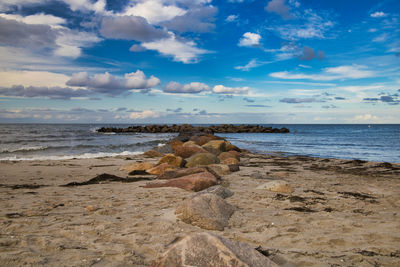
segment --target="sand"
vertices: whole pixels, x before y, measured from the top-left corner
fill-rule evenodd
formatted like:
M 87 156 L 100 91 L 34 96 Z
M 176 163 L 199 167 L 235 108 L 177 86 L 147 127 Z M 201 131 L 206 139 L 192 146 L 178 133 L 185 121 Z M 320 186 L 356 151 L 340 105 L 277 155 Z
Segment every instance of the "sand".
M 332 159 L 322 159 L 306 157 L 284 157 L 276 155 L 258 155 L 249 153 L 242 155 L 240 171 L 222 177 L 222 184 L 235 193 L 225 200 L 238 208 L 229 221 L 229 226 L 223 231 L 209 231 L 228 238 L 246 242 L 268 253 L 282 257 L 298 266 L 400 266 L 400 164 L 388 164 Z M 38 161 L 0 162 L 0 266 L 39 266 L 146 266 L 173 241 L 190 233 L 207 231 L 176 219 L 174 212 L 178 203 L 195 193 L 176 188 L 142 188 L 148 181 L 138 181 L 129 183 L 111 182 L 72 187 L 59 186 L 72 182 L 83 182 L 103 173 L 126 177 L 127 173 L 119 170 L 122 165 L 148 159 L 139 156 L 91 159 L 77 159 L 54 161 Z M 281 194 L 255 188 L 260 185 L 275 179 L 286 180 L 294 189 L 293 194 Z

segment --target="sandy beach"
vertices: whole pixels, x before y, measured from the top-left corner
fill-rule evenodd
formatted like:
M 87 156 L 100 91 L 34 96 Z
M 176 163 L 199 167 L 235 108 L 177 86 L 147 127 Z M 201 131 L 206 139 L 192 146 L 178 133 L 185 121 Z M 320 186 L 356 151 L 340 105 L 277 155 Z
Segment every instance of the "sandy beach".
M 197 232 L 209 232 L 258 247 L 266 253 L 283 258 L 296 266 L 400 266 L 400 164 L 394 164 L 297 156 L 289 157 L 241 153 L 240 171 L 222 177 L 221 184 L 235 194 L 225 200 L 237 208 L 223 231 L 205 230 L 182 221 L 176 217 L 175 210 L 178 204 L 196 193 L 177 188 L 142 188 L 150 181 L 138 179 L 130 182 L 108 182 L 70 187 L 60 186 L 72 182 L 84 182 L 104 172 L 126 178 L 128 172 L 120 170 L 121 166 L 140 161 L 157 162 L 158 158 L 151 159 L 138 156 L 54 161 L 0 161 L 0 226 L 0 266 L 147 266 L 176 239 Z M 291 194 L 277 193 L 255 188 L 260 185 L 275 179 L 287 181 L 295 191 Z

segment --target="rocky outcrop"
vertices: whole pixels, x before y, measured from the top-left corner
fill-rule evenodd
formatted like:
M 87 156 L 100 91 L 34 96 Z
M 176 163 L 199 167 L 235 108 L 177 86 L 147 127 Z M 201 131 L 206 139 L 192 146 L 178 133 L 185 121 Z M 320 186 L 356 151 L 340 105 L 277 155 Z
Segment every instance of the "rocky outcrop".
M 207 165 L 212 164 L 219 163 L 219 160 L 216 155 L 207 152 L 205 153 L 198 153 L 194 155 L 186 160 L 187 162 L 185 166 L 188 167 L 195 167 L 203 165 Z
M 167 171 L 173 170 L 177 169 L 177 167 L 172 165 L 170 165 L 167 163 L 163 163 L 161 164 L 156 166 L 150 169 L 146 170 L 147 173 L 155 175 L 159 175 Z
M 284 193 L 290 193 L 294 192 L 293 188 L 285 181 L 281 180 L 276 180 L 258 186 L 256 189 L 263 189 L 268 190 L 273 192 Z
M 186 162 L 182 157 L 174 155 L 175 154 L 167 154 L 161 158 L 158 163 L 158 165 L 161 164 L 166 163 L 170 165 L 178 167 L 182 167 L 184 166 Z
M 239 162 L 240 158 L 240 153 L 239 153 L 236 151 L 230 151 L 228 152 L 222 152 L 218 157 L 221 161 L 226 159 L 229 158 L 234 158 L 238 160 Z
M 158 125 L 136 126 L 131 126 L 127 128 L 103 127 L 97 130 L 99 132 L 110 133 L 108 132 L 121 133 L 132 133 L 130 132 L 139 133 L 180 133 L 178 132 L 206 133 L 210 134 L 217 133 L 287 133 L 290 131 L 286 128 L 279 129 L 270 127 L 266 127 L 258 125 L 226 125 L 228 124 L 220 125 L 214 125 L 205 127 L 189 125 L 189 124 L 178 125 L 174 124 L 175 125 Z
M 185 144 L 181 146 L 175 148 L 174 154 L 183 158 L 185 158 L 185 159 L 190 157 L 197 153 L 203 153 L 207 152 L 205 149 L 200 146 L 196 145 L 184 145 L 187 143 L 183 143 Z
M 185 237 L 175 244 L 174 244 L 159 258 L 152 263 L 152 267 L 168 267 L 172 266 L 177 267 L 191 266 L 212 267 L 232 267 L 230 266 L 244 267 L 248 266 L 255 267 L 274 267 L 278 265 L 270 259 L 262 254 L 246 243 L 224 238 L 210 233 L 196 233 Z
M 235 208 L 220 197 L 214 194 L 210 193 L 205 193 L 203 194 L 198 194 L 193 197 L 182 202 L 176 210 L 175 214 L 176 213 L 181 220 L 189 224 L 191 224 L 207 230 L 216 230 L 223 231 L 228 224 L 231 216 L 234 212 Z
M 197 192 L 205 189 L 217 184 L 217 179 L 214 175 L 207 171 L 202 172 L 176 178 L 170 179 L 164 182 L 159 182 L 148 184 L 143 188 L 149 188 L 170 187 L 175 187 L 183 189 L 188 191 L 192 191 Z
M 212 140 L 206 143 L 207 144 L 202 145 L 202 148 L 213 154 L 218 155 L 226 151 L 226 141 L 224 140 Z
M 194 167 L 192 168 L 184 168 L 175 170 L 167 171 L 157 177 L 157 179 L 162 180 L 167 180 L 181 177 L 193 174 L 207 171 L 207 169 L 200 167 Z

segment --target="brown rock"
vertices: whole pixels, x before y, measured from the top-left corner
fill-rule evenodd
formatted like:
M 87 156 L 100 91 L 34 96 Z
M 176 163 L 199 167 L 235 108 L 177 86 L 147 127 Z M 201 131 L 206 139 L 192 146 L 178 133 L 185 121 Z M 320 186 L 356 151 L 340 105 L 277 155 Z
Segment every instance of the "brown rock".
M 120 171 L 121 170 L 129 172 L 136 171 L 145 171 L 154 167 L 155 165 L 154 163 L 146 162 L 137 162 L 139 163 L 135 163 L 121 167 Z
M 204 229 L 211 230 L 216 230 L 223 231 L 226 226 L 228 226 L 230 217 L 235 212 L 235 208 L 220 197 L 214 194 L 210 193 L 205 193 L 203 194 L 198 194 L 193 197 L 182 202 L 178 207 L 175 212 L 181 220 L 186 223 L 194 225 Z
M 184 147 L 189 146 L 198 145 L 193 141 L 188 141 L 184 143 L 183 144 Z
M 239 162 L 240 160 L 240 156 L 235 155 L 234 153 L 226 152 L 222 152 L 218 157 L 221 161 L 229 158 L 234 158 L 238 160 Z M 236 152 L 235 150 L 234 152 Z
M 230 157 L 232 158 L 227 158 L 223 160 L 221 160 L 222 165 L 223 164 L 230 165 L 238 165 L 239 163 L 239 162 L 236 158 Z
M 228 141 L 225 141 L 226 151 L 236 151 L 240 152 L 240 149 L 236 146 L 232 144 Z
M 187 159 L 186 167 L 196 167 L 202 165 L 207 165 L 212 164 L 219 163 L 219 160 L 216 155 L 207 152 L 205 153 L 198 153 L 194 155 Z
M 214 194 L 224 199 L 229 197 L 233 196 L 234 193 L 227 188 L 224 187 L 220 185 L 216 185 L 208 188 L 197 193 L 195 194 L 202 194 L 209 193 Z
M 224 238 L 210 233 L 205 232 L 203 233 L 196 233 L 185 237 L 181 240 L 174 244 L 159 258 L 152 263 L 150 267 L 182 267 L 186 266 L 211 267 L 230 267 L 234 266 L 239 267 L 274 267 L 278 266 L 276 263 L 256 250 L 250 245 L 246 243 Z
M 236 172 L 240 170 L 239 165 L 228 165 L 231 172 Z
M 150 150 L 143 153 L 144 158 L 145 157 L 150 158 L 160 157 L 164 156 L 164 154 L 158 151 L 154 150 Z
M 150 169 L 146 170 L 147 173 L 155 175 L 159 175 L 167 171 L 174 170 L 178 168 L 175 166 L 170 165 L 166 163 L 162 163 L 162 164 L 156 166 Z
M 240 161 L 240 154 L 241 156 L 240 152 L 239 152 L 235 150 L 231 150 L 227 152 L 231 154 L 234 156 Z
M 161 182 L 149 184 L 143 187 L 148 188 L 171 187 L 175 187 L 184 189 L 188 191 L 192 191 L 197 192 L 205 189 L 209 187 L 217 184 L 217 179 L 214 175 L 209 172 L 205 171 L 206 172 L 197 173 L 181 177 L 168 180 L 165 182 Z
M 206 168 L 198 167 L 194 167 L 192 168 L 185 168 L 168 171 L 165 172 L 157 177 L 157 179 L 163 180 L 167 180 L 189 175 L 206 171 L 208 170 Z
M 201 147 L 197 145 L 192 145 L 190 146 L 184 146 L 176 147 L 174 154 L 183 158 L 185 158 L 185 159 L 190 157 L 197 153 L 206 153 L 207 151 Z
M 211 140 L 213 140 L 210 137 L 202 135 L 203 136 L 195 136 L 197 135 L 190 137 L 190 140 L 195 142 L 197 145 L 201 146 L 210 141 Z
M 174 152 L 176 148 L 182 146 L 183 144 L 183 142 L 179 140 L 175 139 L 170 142 L 169 143 L 169 144 L 171 147 Z
M 226 144 L 225 140 L 212 140 L 206 143 L 207 144 L 202 145 L 203 148 L 209 152 L 215 154 L 215 155 L 219 155 L 221 153 L 226 151 Z
M 293 188 L 285 181 L 281 180 L 274 180 L 276 181 L 271 181 L 261 185 L 256 188 L 257 189 L 265 189 L 273 192 L 284 193 L 290 193 L 294 192 Z
M 96 211 L 99 209 L 97 207 L 92 205 L 87 205 L 89 206 L 86 206 L 85 210 L 86 208 L 86 210 L 91 212 Z
M 178 167 L 182 167 L 184 166 L 186 162 L 185 161 L 182 157 L 177 156 L 173 154 L 167 154 L 159 160 L 157 164 L 159 165 L 160 164 L 166 163 L 170 165 Z
M 209 164 L 211 165 L 207 165 L 207 169 L 211 170 L 220 176 L 222 176 L 227 175 L 231 173 L 229 166 L 224 164 Z

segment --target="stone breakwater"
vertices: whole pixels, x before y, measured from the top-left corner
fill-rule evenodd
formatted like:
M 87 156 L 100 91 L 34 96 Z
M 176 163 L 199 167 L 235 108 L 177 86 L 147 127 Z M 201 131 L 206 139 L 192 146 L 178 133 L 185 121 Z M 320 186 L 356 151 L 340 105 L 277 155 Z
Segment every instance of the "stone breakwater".
M 195 126 L 187 124 L 179 125 L 173 124 L 175 125 L 158 125 L 136 126 L 130 126 L 126 128 L 107 127 L 103 127 L 97 130 L 98 132 L 107 133 L 113 132 L 114 133 L 174 133 L 189 132 L 210 133 L 208 134 L 217 133 L 290 133 L 289 129 L 285 128 L 279 128 L 266 127 L 258 125 L 235 125 L 229 124 L 205 126 Z

